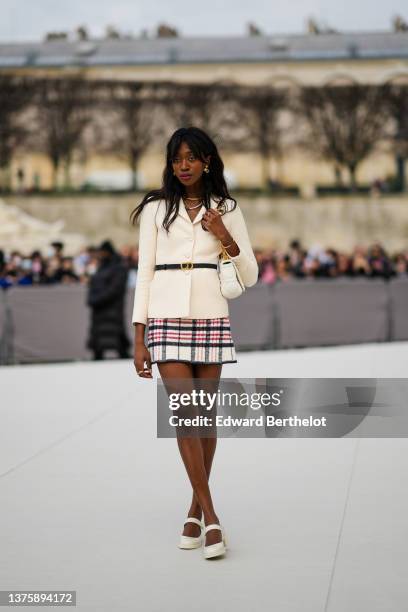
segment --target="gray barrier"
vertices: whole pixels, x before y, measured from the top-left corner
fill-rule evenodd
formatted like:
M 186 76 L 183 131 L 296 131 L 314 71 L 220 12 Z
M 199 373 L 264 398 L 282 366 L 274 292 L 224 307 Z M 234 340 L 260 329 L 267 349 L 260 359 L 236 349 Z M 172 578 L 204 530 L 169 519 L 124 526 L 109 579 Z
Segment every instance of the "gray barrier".
M 243 295 L 238 298 L 229 301 L 229 309 L 230 313 L 231 329 L 237 349 L 254 349 L 273 348 L 275 345 L 275 322 L 274 293 L 270 286 L 259 283 L 256 285 L 246 290 Z
M 309 279 L 279 282 L 272 286 L 259 284 L 250 288 L 238 299 L 229 302 L 232 331 L 237 350 L 273 349 L 390 341 L 408 339 L 408 278 L 389 281 L 358 279 Z M 86 287 L 79 285 L 57 285 L 49 287 L 14 287 L 5 291 L 0 289 L 0 363 L 21 363 L 72 360 L 87 360 L 92 357 L 85 345 L 88 331 L 90 311 L 86 305 Z M 124 314 L 128 323 L 129 339 L 133 339 L 133 327 L 131 323 L 134 289 L 128 289 Z
M 48 287 L 35 286 L 31 287 L 16 287 L 8 290 L 10 304 L 12 309 L 14 324 L 14 348 L 16 362 L 49 361 L 84 359 L 89 358 L 89 352 L 85 347 L 85 339 L 87 332 L 89 311 L 86 305 L 86 287 L 76 285 L 55 285 Z
M 5 364 L 14 363 L 14 345 L 13 340 L 14 334 L 13 317 L 8 294 L 6 291 L 0 290 L 0 364 Z
M 407 288 L 408 280 L 397 279 L 389 284 L 390 328 L 391 326 L 390 334 L 391 338 L 397 340 L 408 340 L 408 293 Z
M 333 280 L 317 279 L 302 281 L 290 280 L 275 287 L 274 303 L 278 322 L 277 331 L 279 335 L 274 344 L 281 348 L 350 344 L 368 342 L 381 342 L 389 340 L 389 330 L 388 293 L 386 283 L 380 280 L 356 279 L 337 279 Z M 408 282 L 404 290 L 408 295 Z

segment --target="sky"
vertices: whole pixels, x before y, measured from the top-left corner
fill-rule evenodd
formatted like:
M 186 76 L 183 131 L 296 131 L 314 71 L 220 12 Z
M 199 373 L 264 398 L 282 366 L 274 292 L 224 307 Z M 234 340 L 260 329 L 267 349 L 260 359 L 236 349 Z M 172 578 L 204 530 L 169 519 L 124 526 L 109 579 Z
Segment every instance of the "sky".
M 113 25 L 122 32 L 137 35 L 144 29 L 152 36 L 159 22 L 164 22 L 178 29 L 180 36 L 218 35 L 245 35 L 248 21 L 254 22 L 265 34 L 304 33 L 307 17 L 312 17 L 322 24 L 343 31 L 357 31 L 390 30 L 392 17 L 400 13 L 408 22 L 408 6 L 406 0 L 394 0 L 374 2 L 370 0 L 293 0 L 287 2 L 268 2 L 264 0 L 225 0 L 221 3 L 217 0 L 152 0 L 144 2 L 137 0 L 0 0 L 1 15 L 0 24 L 0 42 L 10 42 L 42 40 L 46 31 L 74 31 L 77 26 L 85 24 L 92 37 L 102 37 L 107 25 Z

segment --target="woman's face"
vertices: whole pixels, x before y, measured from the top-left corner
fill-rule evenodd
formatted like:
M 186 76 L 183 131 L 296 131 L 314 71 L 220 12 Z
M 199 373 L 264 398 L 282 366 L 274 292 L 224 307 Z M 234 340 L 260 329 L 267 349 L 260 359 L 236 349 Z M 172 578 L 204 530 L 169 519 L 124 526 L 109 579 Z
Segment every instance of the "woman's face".
M 205 164 L 202 160 L 196 157 L 189 147 L 187 143 L 183 142 L 180 146 L 178 151 L 172 162 L 173 170 L 180 182 L 184 185 L 188 186 L 192 185 L 201 179 Z M 206 158 L 208 164 L 210 156 Z

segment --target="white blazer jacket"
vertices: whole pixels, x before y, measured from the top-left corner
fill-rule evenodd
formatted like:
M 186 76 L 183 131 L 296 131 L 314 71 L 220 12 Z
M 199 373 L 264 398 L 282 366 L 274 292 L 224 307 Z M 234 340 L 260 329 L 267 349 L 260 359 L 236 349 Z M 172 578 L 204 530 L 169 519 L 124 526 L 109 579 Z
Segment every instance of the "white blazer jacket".
M 192 222 L 182 202 L 177 216 L 170 226 L 168 235 L 162 224 L 166 211 L 165 200 L 155 200 L 146 204 L 140 214 L 139 257 L 132 318 L 132 323 L 141 323 L 146 324 L 149 317 L 213 318 L 229 316 L 228 301 L 221 293 L 218 272 L 215 268 L 194 268 L 190 270 L 175 269 L 154 271 L 155 264 L 163 264 L 187 262 L 205 262 L 217 264 L 222 244 L 211 232 L 203 230 L 200 222 L 206 210 L 203 205 Z M 258 264 L 252 248 L 242 212 L 238 204 L 232 211 L 233 201 L 225 200 L 228 212 L 222 215 L 223 223 L 239 247 L 240 253 L 232 258 L 237 266 L 246 287 L 256 284 L 258 277 Z M 211 198 L 211 208 L 217 208 L 217 202 Z

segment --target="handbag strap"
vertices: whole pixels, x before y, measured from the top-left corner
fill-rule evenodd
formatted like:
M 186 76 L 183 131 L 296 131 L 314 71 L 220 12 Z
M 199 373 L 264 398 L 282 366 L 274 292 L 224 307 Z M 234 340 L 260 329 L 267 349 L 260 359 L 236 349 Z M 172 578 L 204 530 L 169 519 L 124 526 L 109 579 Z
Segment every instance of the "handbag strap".
M 220 259 L 224 260 L 228 260 L 232 258 L 231 257 L 227 251 L 222 243 L 220 242 L 221 249 L 220 258 Z

